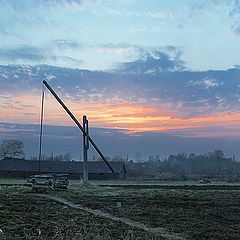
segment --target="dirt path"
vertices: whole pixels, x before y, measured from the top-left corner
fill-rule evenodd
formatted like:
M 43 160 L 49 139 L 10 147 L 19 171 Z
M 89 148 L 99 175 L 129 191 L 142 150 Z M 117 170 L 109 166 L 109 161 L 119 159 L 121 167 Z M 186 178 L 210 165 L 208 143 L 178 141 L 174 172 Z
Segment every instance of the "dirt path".
M 166 229 L 160 227 L 156 228 L 147 227 L 145 224 L 125 218 L 119 217 L 117 217 L 105 212 L 100 211 L 102 210 L 97 210 L 81 206 L 82 205 L 72 203 L 64 199 L 57 197 L 48 195 L 36 194 L 38 197 L 42 197 L 50 199 L 58 202 L 65 205 L 66 206 L 84 211 L 96 215 L 94 216 L 103 217 L 117 222 L 121 222 L 126 224 L 132 227 L 138 228 L 158 235 L 165 238 L 167 240 L 184 240 L 186 239 L 176 234 L 174 234 L 168 233 Z

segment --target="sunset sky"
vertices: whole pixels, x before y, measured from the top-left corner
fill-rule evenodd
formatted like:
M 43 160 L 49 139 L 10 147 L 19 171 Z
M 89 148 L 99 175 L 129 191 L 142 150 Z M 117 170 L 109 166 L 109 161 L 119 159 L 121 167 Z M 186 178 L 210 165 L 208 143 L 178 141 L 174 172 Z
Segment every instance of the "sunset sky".
M 47 80 L 81 122 L 82 115 L 87 115 L 93 128 L 114 130 L 119 138 L 129 137 L 144 138 L 145 134 L 165 134 L 184 139 L 196 138 L 233 139 L 240 138 L 240 0 L 170 0 L 88 0 L 0 0 L 0 131 L 2 139 L 18 133 L 20 124 L 25 127 L 25 132 L 33 131 L 26 126 L 39 123 L 40 99 L 43 80 Z M 44 123 L 48 125 L 65 126 L 65 127 L 74 125 L 48 91 L 46 91 L 45 118 Z M 224 147 L 224 144 L 220 144 L 211 147 Z M 174 149 L 169 148 L 169 153 L 176 151 Z

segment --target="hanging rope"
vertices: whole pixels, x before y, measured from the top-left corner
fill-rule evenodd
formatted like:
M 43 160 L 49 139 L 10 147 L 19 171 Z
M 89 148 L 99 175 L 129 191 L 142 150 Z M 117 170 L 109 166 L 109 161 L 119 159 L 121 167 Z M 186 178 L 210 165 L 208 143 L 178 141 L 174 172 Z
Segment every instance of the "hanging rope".
M 42 155 L 42 142 L 43 128 L 43 124 L 44 112 L 44 108 L 45 92 L 45 88 L 47 88 L 43 85 L 42 91 L 41 104 L 41 109 L 40 124 L 40 130 L 39 145 L 39 153 L 38 170 L 38 174 L 40 174 L 41 170 L 40 166 Z

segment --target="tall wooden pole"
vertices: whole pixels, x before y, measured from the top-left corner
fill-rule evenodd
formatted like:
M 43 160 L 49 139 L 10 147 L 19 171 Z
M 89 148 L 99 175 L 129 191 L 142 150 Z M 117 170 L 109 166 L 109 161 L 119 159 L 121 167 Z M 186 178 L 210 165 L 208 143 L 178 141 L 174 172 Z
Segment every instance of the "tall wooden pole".
M 43 85 L 42 93 L 41 104 L 41 108 L 40 123 L 40 130 L 39 145 L 39 151 L 38 166 L 38 174 L 40 174 L 41 170 L 40 161 L 41 163 L 42 153 L 42 140 L 43 130 L 43 126 L 44 110 L 44 102 L 45 92 L 44 94 L 45 90 L 45 88 Z
M 83 182 L 86 183 L 88 182 L 88 171 L 87 160 L 88 156 L 87 152 L 89 148 L 89 142 L 88 125 L 88 121 L 86 116 L 84 114 L 83 119 L 83 131 L 84 129 L 83 136 Z
M 52 94 L 55 98 L 68 114 L 78 127 L 84 134 L 84 130 L 83 128 L 79 122 L 76 118 L 67 107 L 54 91 L 46 81 L 43 81 L 43 83 Z M 115 172 L 111 165 L 104 156 L 96 144 L 90 136 L 88 137 L 89 141 L 92 145 L 99 155 L 103 160 L 114 175 Z

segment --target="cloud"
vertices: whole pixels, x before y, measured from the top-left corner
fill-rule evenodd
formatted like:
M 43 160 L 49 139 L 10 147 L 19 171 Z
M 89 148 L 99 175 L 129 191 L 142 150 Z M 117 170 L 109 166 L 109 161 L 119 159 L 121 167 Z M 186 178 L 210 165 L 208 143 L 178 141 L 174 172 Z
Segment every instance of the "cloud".
M 30 64 L 28 65 L 45 64 L 58 66 L 65 67 L 80 68 L 86 59 L 87 62 L 88 57 L 86 55 L 90 54 L 95 54 L 99 59 L 103 54 L 111 58 L 126 58 L 130 56 L 135 56 L 144 51 L 144 47 L 139 46 L 132 44 L 123 44 L 102 43 L 88 44 L 77 41 L 65 39 L 57 39 L 48 41 L 40 45 L 20 45 L 12 47 L 11 46 L 7 46 L 0 48 L 0 64 Z M 84 54 L 85 59 L 80 59 Z
M 240 24 L 238 23 L 234 23 L 231 28 L 231 29 L 234 33 L 238 35 L 239 33 L 240 35 Z
M 13 1 L 3 0 L 2 2 L 2 6 L 3 6 L 6 8 L 17 10 L 23 10 L 29 8 L 40 8 L 38 7 L 46 8 L 46 9 L 50 7 L 56 8 L 57 7 L 61 8 L 72 7 L 81 7 L 82 5 L 85 1 L 81 0 L 45 0 L 37 1 L 33 0 L 23 1 Z
M 69 49 L 67 48 L 74 49 L 80 49 L 84 47 L 84 45 L 77 41 L 66 39 L 56 39 L 47 44 L 51 45 L 50 46 L 59 48 L 60 50 L 65 49 Z
M 38 122 L 39 101 L 43 79 L 51 80 L 50 84 L 76 115 L 81 118 L 82 114 L 87 114 L 95 126 L 114 127 L 132 130 L 160 130 L 183 127 L 187 128 L 193 125 L 198 127 L 205 124 L 226 124 L 226 119 L 235 124 L 240 110 L 240 102 L 239 85 L 240 72 L 238 68 L 221 71 L 192 72 L 187 70 L 183 71 L 158 71 L 154 73 L 149 71 L 138 74 L 129 71 L 124 73 L 118 72 L 94 71 L 64 68 L 43 65 L 29 66 L 13 66 L 0 66 L 0 99 L 2 112 L 0 113 L 2 121 Z M 66 115 L 51 96 L 47 94 L 48 116 L 47 120 L 49 124 L 70 124 L 71 122 Z M 26 112 L 36 114 L 27 117 Z M 30 101 L 34 106 L 28 106 Z M 213 119 L 207 119 L 213 115 Z
M 66 66 L 73 67 L 81 65 L 83 61 L 70 56 L 65 56 L 57 51 L 51 46 L 47 45 L 41 47 L 26 45 L 22 45 L 24 46 L 20 46 L 13 48 L 10 47 L 0 48 L 0 63 L 5 64 L 28 64 L 32 65 L 41 64 L 55 64 L 61 66 Z
M 221 0 L 212 0 L 207 4 L 205 6 L 205 13 L 208 13 L 208 16 L 214 16 L 215 19 L 219 17 L 219 16 L 223 17 L 224 15 L 225 20 L 224 20 L 227 24 L 227 28 L 231 27 L 230 28 L 230 30 L 234 33 L 238 35 L 240 32 L 240 27 L 239 23 L 240 17 L 240 1 L 238 0 L 231 0 L 227 1 Z M 221 21 L 222 22 L 223 21 L 219 19 L 219 21 Z M 217 12 L 218 14 L 218 15 L 216 14 Z
M 118 71 L 124 73 L 145 74 L 149 73 L 153 73 L 171 71 L 181 71 L 185 69 L 184 62 L 180 57 L 181 57 L 181 52 L 174 47 L 167 47 L 167 51 L 165 52 L 158 51 L 145 53 L 144 54 L 141 58 L 131 62 L 126 62 L 119 65 Z
M 137 53 L 143 49 L 144 48 L 133 44 L 129 44 L 119 43 L 115 44 L 111 43 L 97 43 L 93 44 L 83 43 L 78 41 L 63 39 L 56 39 L 47 44 L 48 46 L 52 48 L 56 48 L 60 50 L 65 50 L 69 49 L 74 51 L 79 50 L 77 51 L 90 50 L 101 53 L 114 54 L 118 55 L 121 54 L 126 54 L 130 55 L 132 52 L 132 54 Z
M 223 84 L 223 83 L 220 82 L 215 79 L 209 78 L 210 77 L 206 77 L 197 81 L 191 81 L 186 85 L 189 86 L 194 86 L 198 85 L 203 87 L 207 89 L 217 87 Z
M 240 1 L 238 0 L 234 0 L 234 2 L 233 0 L 231 5 L 231 2 L 230 2 L 229 6 L 230 4 L 231 8 L 229 12 L 229 16 L 234 17 L 239 17 L 240 15 Z
M 230 6 L 228 15 L 231 19 L 232 20 L 231 29 L 234 33 L 238 35 L 239 33 L 240 35 L 240 22 L 239 24 L 240 16 L 240 1 L 238 0 L 234 0 L 232 4 Z
M 35 62 L 39 63 L 45 59 L 44 52 L 40 49 L 35 47 L 27 46 L 19 46 L 21 47 L 13 48 L 0 48 L 0 59 L 6 61 L 10 61 L 10 62 L 14 61 L 23 60 L 31 62 Z

